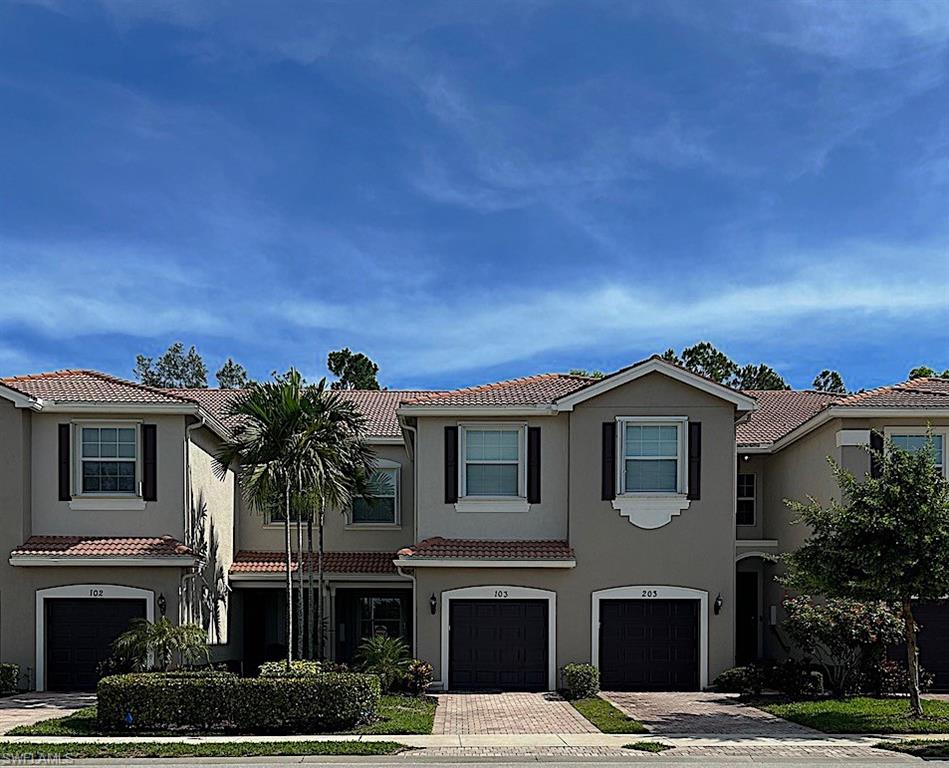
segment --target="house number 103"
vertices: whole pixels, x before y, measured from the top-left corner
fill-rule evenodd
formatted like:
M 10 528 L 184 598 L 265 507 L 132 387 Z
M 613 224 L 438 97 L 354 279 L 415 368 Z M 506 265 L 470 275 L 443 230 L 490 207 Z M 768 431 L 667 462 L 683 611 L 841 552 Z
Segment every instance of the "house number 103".
M 494 591 L 494 598 L 507 598 L 509 594 L 507 589 L 499 589 Z

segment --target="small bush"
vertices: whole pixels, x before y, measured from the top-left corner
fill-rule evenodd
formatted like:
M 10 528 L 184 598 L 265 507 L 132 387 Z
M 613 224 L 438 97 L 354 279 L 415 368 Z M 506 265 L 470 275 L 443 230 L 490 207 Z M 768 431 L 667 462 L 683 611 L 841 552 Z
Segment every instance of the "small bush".
M 141 731 L 175 729 L 221 730 L 242 733 L 315 733 L 348 729 L 375 717 L 380 697 L 380 684 L 376 676 L 353 674 L 325 674 L 278 678 L 240 678 L 229 673 L 178 674 L 140 673 L 103 678 L 98 685 L 98 718 L 100 726 L 108 731 L 132 729 Z
M 729 668 L 721 673 L 715 680 L 713 684 L 716 689 L 723 692 L 760 695 L 764 682 L 764 676 L 762 668 L 752 665 Z
M 401 681 L 410 664 L 409 651 L 408 645 L 401 638 L 389 636 L 383 633 L 377 633 L 373 637 L 365 639 L 357 650 L 355 658 L 360 671 L 379 676 L 383 692 L 389 692 L 395 683 Z
M 432 681 L 433 677 L 433 668 L 431 664 L 425 661 L 418 659 L 413 659 L 409 664 L 404 676 L 403 681 L 404 688 L 410 693 L 416 696 L 421 696 L 426 692 Z
M 791 697 L 813 697 L 822 695 L 824 691 L 823 675 L 810 664 L 794 659 L 787 659 L 779 663 L 768 667 L 764 670 L 764 687 L 775 689 Z
M 564 683 L 569 699 L 580 699 L 591 698 L 597 695 L 600 689 L 600 677 L 599 670 L 591 664 L 581 663 L 572 663 L 564 666 L 562 670 Z
M 864 692 L 879 697 L 909 693 L 909 674 L 903 663 L 887 659 L 882 659 L 867 669 L 864 674 Z M 920 668 L 920 691 L 927 691 L 933 684 L 933 675 Z
M 289 670 L 285 661 L 271 661 L 262 663 L 259 668 L 259 676 L 263 678 L 298 677 L 318 675 L 323 671 L 323 666 L 319 661 L 301 660 L 291 661 Z
M 9 663 L 2 663 L 0 666 L 0 694 L 3 694 L 15 692 L 18 688 L 20 670 L 18 665 Z

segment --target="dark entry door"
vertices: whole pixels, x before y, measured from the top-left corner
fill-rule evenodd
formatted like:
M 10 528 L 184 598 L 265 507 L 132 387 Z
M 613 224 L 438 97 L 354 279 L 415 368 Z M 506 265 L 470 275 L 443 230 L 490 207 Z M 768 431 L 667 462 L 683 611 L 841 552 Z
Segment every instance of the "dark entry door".
M 546 690 L 548 686 L 548 604 L 546 600 L 455 600 L 450 601 L 449 634 L 449 688 L 457 690 L 510 690 L 519 691 Z
M 697 690 L 699 686 L 699 633 L 698 600 L 656 600 L 601 600 L 600 605 L 600 636 L 599 661 L 602 689 L 607 690 Z
M 98 665 L 111 655 L 111 643 L 127 629 L 132 619 L 146 617 L 146 604 L 144 599 L 62 599 L 45 599 L 45 632 L 46 636 L 45 673 L 46 689 L 51 690 L 93 690 L 99 680 Z
M 737 572 L 736 580 L 736 664 L 743 665 L 756 661 L 758 657 L 758 638 L 760 623 L 759 619 L 758 574 L 754 572 Z

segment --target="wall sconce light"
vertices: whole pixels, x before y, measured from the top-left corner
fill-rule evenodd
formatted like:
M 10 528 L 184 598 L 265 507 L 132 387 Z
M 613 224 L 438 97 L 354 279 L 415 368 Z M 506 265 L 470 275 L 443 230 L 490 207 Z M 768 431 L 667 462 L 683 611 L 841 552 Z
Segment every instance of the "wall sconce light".
M 167 602 L 165 597 L 163 593 L 160 593 L 157 599 L 157 606 L 160 614 L 163 618 L 166 614 L 167 606 Z
M 716 598 L 713 605 L 714 614 L 719 615 L 724 603 L 721 593 L 719 593 Z
M 749 462 L 750 460 L 750 456 L 746 454 L 742 456 L 743 463 L 744 462 Z
M 430 610 L 432 615 L 435 615 L 437 610 L 437 598 L 434 592 L 431 596 L 429 602 Z

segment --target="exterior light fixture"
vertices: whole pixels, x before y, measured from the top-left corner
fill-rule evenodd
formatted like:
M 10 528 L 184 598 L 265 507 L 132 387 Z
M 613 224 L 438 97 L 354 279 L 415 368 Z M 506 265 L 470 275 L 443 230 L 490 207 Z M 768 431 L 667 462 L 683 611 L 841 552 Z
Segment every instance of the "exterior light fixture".
M 433 592 L 429 600 L 430 611 L 432 615 L 435 615 L 437 610 L 437 598 L 434 592 Z
M 160 614 L 163 618 L 166 614 L 167 606 L 167 602 L 165 597 L 163 593 L 160 593 L 157 599 L 157 606 Z
M 716 598 L 713 605 L 714 614 L 719 615 L 721 610 L 723 606 L 724 601 L 720 592 Z

